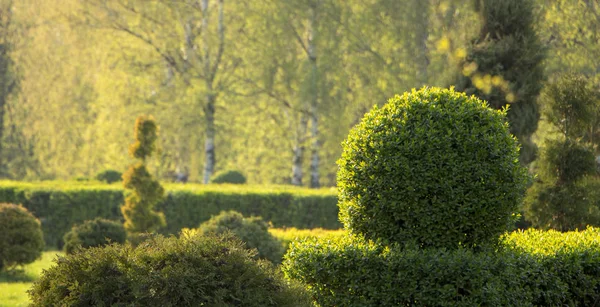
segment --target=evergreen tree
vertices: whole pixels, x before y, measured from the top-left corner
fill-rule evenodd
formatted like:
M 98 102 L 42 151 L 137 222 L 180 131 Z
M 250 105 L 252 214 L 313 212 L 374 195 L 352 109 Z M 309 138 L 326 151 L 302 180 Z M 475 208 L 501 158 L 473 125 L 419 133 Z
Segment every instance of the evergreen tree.
M 528 164 L 536 158 L 536 145 L 531 141 L 531 136 L 537 129 L 540 114 L 536 100 L 542 87 L 544 77 L 542 63 L 545 57 L 545 51 L 534 29 L 534 13 L 532 0 L 475 0 L 475 8 L 481 16 L 482 25 L 479 35 L 471 43 L 465 65 L 461 75 L 456 82 L 456 89 L 465 92 L 469 95 L 473 94 L 487 101 L 493 109 L 501 109 L 509 105 L 508 118 L 510 125 L 511 133 L 518 138 L 522 145 L 520 156 L 521 163 Z
M 127 172 L 123 174 L 123 183 L 125 188 L 131 190 L 129 194 L 126 198 L 125 203 L 121 208 L 122 213 L 125 218 L 125 229 L 132 235 L 147 232 L 153 232 L 166 225 L 164 214 L 153 210 L 153 207 L 164 197 L 164 189 L 157 180 L 154 179 L 145 166 L 146 159 L 151 156 L 155 148 L 155 143 L 158 133 L 158 128 L 152 116 L 140 116 L 136 119 L 134 134 L 136 141 L 130 146 L 129 151 L 130 155 L 134 158 L 139 159 L 139 162 L 131 166 Z

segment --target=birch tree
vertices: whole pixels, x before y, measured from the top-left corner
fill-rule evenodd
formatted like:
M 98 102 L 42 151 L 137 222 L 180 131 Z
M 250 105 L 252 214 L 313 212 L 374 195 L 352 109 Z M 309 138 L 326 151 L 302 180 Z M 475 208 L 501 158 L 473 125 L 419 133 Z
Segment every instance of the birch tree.
M 93 26 L 114 31 L 118 35 L 126 35 L 134 38 L 146 45 L 160 61 L 161 65 L 166 64 L 169 70 L 186 89 L 196 93 L 197 106 L 198 110 L 191 110 L 201 116 L 204 123 L 204 159 L 203 182 L 208 183 L 215 169 L 216 159 L 215 141 L 217 130 L 215 123 L 217 102 L 221 93 L 234 84 L 234 73 L 239 63 L 228 54 L 229 42 L 227 38 L 228 27 L 235 28 L 233 24 L 239 17 L 227 16 L 225 0 L 185 0 L 153 1 L 135 0 L 131 1 L 117 0 L 82 0 L 86 5 L 87 22 Z

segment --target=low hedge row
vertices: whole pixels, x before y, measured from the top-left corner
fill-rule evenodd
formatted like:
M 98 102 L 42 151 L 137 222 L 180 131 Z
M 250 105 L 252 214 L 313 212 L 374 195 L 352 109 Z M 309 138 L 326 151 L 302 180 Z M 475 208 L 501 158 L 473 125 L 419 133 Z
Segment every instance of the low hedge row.
M 165 185 L 167 197 L 155 208 L 165 214 L 168 226 L 160 231 L 165 234 L 176 234 L 183 228 L 194 228 L 211 217 L 227 210 L 235 210 L 247 216 L 261 216 L 275 227 L 317 228 L 336 229 L 341 228 L 338 218 L 337 197 L 334 190 L 316 190 L 282 187 L 262 187 L 223 185 Z M 21 204 L 41 220 L 47 247 L 62 248 L 62 236 L 74 225 L 97 217 L 114 220 L 123 220 L 120 208 L 124 201 L 123 190 L 118 184 L 110 185 L 95 183 L 67 182 L 21 183 L 23 182 L 0 181 L 0 202 Z
M 505 238 L 506 245 L 499 251 L 475 251 L 467 249 L 448 250 L 444 249 L 406 249 L 396 245 L 388 247 L 371 243 L 357 238 L 345 237 L 322 239 L 313 239 L 292 243 L 285 258 L 283 268 L 287 277 L 304 282 L 318 306 L 595 306 L 600 300 L 600 249 L 598 243 L 599 233 L 597 229 L 589 229 L 585 232 L 564 234 L 548 232 L 544 234 L 546 242 L 533 240 L 539 234 L 535 230 L 515 233 Z M 569 236 L 578 238 L 566 244 L 561 244 L 561 239 Z

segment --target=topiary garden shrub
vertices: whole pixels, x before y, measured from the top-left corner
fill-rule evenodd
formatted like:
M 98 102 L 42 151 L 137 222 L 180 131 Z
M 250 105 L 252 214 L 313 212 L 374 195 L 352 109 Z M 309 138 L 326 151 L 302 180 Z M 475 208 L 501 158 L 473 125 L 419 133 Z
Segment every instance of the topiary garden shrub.
M 497 242 L 499 236 L 512 224 L 529 180 L 526 169 L 519 164 L 518 142 L 509 132 L 505 111 L 493 110 L 483 101 L 452 90 L 435 88 L 425 88 L 392 98 L 381 108 L 376 107 L 364 116 L 363 120 L 351 130 L 343 146 L 342 156 L 338 161 L 338 179 L 340 218 L 346 228 L 355 234 L 386 243 L 405 243 L 410 241 L 422 247 L 438 247 L 455 248 L 459 246 L 470 247 Z
M 227 170 L 225 171 L 219 172 L 214 175 L 211 180 L 211 183 L 220 184 L 224 183 L 233 184 L 245 184 L 247 180 L 245 176 L 240 172 L 235 170 Z
M 105 182 L 109 184 L 116 182 L 118 182 L 122 180 L 122 173 L 115 170 L 106 170 L 97 174 L 95 178 L 99 181 Z
M 31 263 L 40 257 L 44 248 L 44 241 L 40 221 L 26 209 L 19 205 L 4 203 L 0 203 L 0 270 L 5 269 L 9 269 L 15 266 Z
M 244 217 L 241 213 L 234 211 L 225 211 L 200 225 L 198 232 L 199 235 L 205 235 L 211 233 L 221 234 L 229 231 L 242 240 L 247 248 L 257 250 L 257 256 L 262 259 L 267 259 L 274 263 L 281 263 L 284 252 L 284 248 L 281 242 L 269 232 L 269 225 L 260 217 Z
M 306 296 L 302 289 L 285 281 L 273 265 L 268 262 L 254 260 L 254 252 L 245 248 L 243 242 L 230 235 L 212 235 L 175 238 L 151 237 L 136 247 L 129 245 L 114 245 L 86 249 L 77 253 L 58 258 L 55 265 L 45 271 L 29 292 L 32 306 L 258 306 L 310 306 Z
M 123 225 L 121 222 L 99 218 L 86 221 L 82 224 L 73 226 L 71 230 L 67 233 L 65 235 L 63 239 L 65 243 L 63 247 L 64 253 L 71 254 L 80 248 L 85 248 L 101 246 L 111 243 L 125 243 L 127 238 L 127 234 Z

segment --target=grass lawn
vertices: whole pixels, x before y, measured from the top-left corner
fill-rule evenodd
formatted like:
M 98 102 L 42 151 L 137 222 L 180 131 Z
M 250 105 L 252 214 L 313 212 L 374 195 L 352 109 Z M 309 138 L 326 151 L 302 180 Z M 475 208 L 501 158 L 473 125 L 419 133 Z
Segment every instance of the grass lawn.
M 30 264 L 25 266 L 19 271 L 10 273 L 4 272 L 0 273 L 0 307 L 27 306 L 29 302 L 27 291 L 32 285 L 33 281 L 37 280 L 43 269 L 50 267 L 54 263 L 53 260 L 56 254 L 62 254 L 61 252 L 53 251 L 48 251 L 43 253 L 42 258 Z

